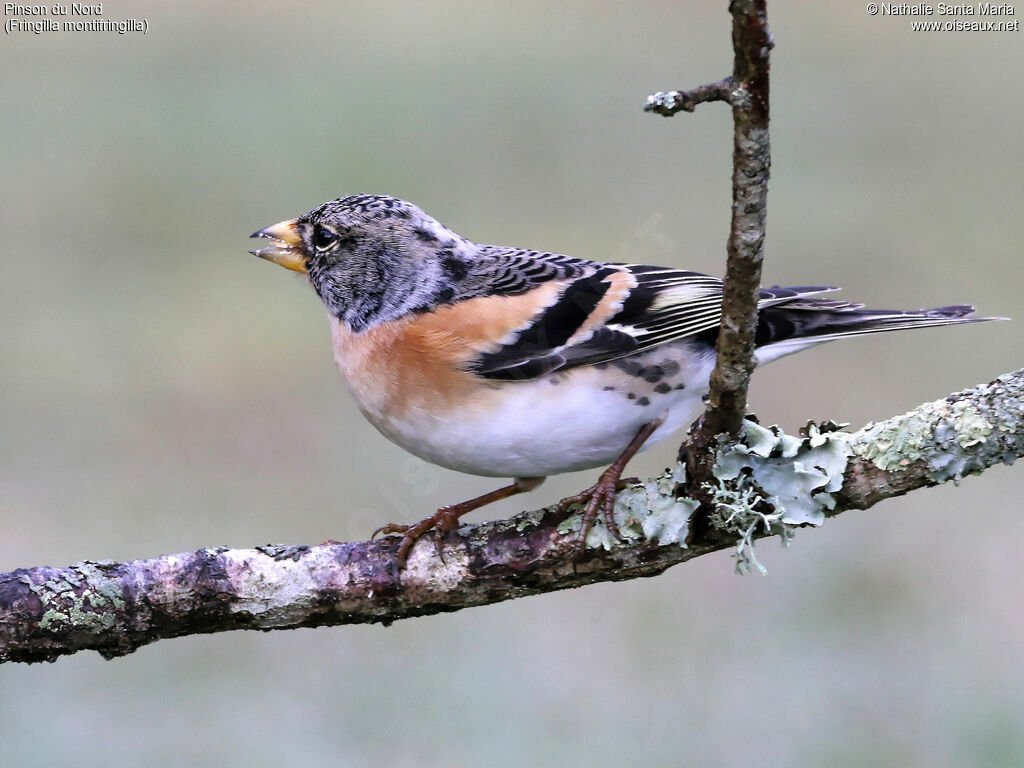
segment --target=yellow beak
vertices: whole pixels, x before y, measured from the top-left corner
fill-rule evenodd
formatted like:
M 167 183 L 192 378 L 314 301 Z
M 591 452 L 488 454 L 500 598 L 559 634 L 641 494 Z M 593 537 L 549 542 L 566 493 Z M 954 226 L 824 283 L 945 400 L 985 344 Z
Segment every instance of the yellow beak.
M 257 250 L 250 251 L 252 254 L 273 262 L 287 269 L 302 273 L 306 272 L 306 264 L 308 260 L 296 224 L 296 219 L 283 221 L 254 233 L 250 237 L 268 238 L 272 241 L 267 247 Z

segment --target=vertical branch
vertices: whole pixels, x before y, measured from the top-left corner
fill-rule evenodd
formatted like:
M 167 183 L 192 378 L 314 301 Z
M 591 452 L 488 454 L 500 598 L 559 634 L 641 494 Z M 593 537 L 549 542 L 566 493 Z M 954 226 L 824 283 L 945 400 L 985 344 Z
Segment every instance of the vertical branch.
M 754 365 L 754 344 L 758 315 L 758 298 L 766 223 L 767 186 L 770 164 L 769 121 L 769 54 L 773 45 L 767 23 L 766 0 L 731 0 L 734 69 L 732 77 L 687 91 L 658 92 L 648 98 L 645 110 L 669 117 L 681 111 L 693 112 L 698 103 L 725 101 L 732 105 L 734 127 L 733 180 L 733 200 L 720 328 L 717 344 L 717 363 L 711 377 L 708 407 L 691 441 L 690 464 L 714 444 L 717 434 L 737 437 L 746 411 L 747 388 Z
M 732 218 L 727 247 L 727 263 L 719 334 L 716 347 L 717 361 L 711 377 L 707 408 L 689 442 L 682 447 L 680 459 L 686 462 L 688 481 L 685 493 L 702 501 L 705 512 L 711 504 L 703 487 L 711 478 L 719 434 L 738 438 L 746 411 L 748 384 L 754 365 L 754 345 L 758 319 L 758 303 L 766 224 L 767 187 L 770 165 L 769 118 L 769 54 L 773 45 L 767 23 L 766 0 L 730 0 L 734 66 L 732 77 L 688 91 L 659 92 L 649 97 L 645 109 L 668 117 L 680 111 L 692 112 L 699 103 L 724 100 L 732 106 L 734 130 Z M 708 535 L 706 514 L 697 514 L 691 524 L 691 543 Z
M 712 444 L 716 435 L 724 433 L 737 438 L 745 414 L 748 384 L 754 365 L 753 357 L 766 223 L 767 186 L 770 166 L 769 121 L 769 54 L 772 44 L 767 24 L 766 0 L 734 0 L 729 4 L 733 19 L 732 35 L 735 54 L 733 84 L 730 96 L 734 123 L 733 187 L 732 217 L 727 249 L 728 254 L 720 331 L 717 344 L 717 363 L 711 377 L 708 407 L 693 441 L 698 448 Z

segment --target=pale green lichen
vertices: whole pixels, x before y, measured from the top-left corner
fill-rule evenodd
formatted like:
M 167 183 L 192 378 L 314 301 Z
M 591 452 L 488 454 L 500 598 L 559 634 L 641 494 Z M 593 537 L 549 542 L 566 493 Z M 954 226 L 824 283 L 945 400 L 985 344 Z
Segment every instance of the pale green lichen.
M 896 471 L 915 462 L 924 461 L 930 482 L 958 481 L 964 476 L 979 472 L 996 463 L 1012 463 L 1021 452 L 1020 440 L 1024 439 L 1024 372 L 1003 375 L 989 384 L 920 406 L 908 413 L 878 425 L 870 424 L 853 436 L 854 453 L 886 471 Z
M 30 589 L 37 594 L 47 607 L 39 621 L 39 628 L 43 630 L 61 631 L 72 628 L 88 631 L 99 631 L 110 630 L 116 626 L 118 613 L 122 611 L 125 604 L 120 586 L 97 567 L 108 563 L 83 562 L 62 570 L 53 578 L 38 584 L 30 584 Z
M 775 508 L 785 510 L 781 521 L 789 525 L 820 525 L 824 520 L 826 512 L 834 508 L 835 502 L 832 494 L 840 489 L 850 453 L 847 433 L 836 431 L 837 424 L 825 429 L 813 424 L 808 425 L 806 437 L 789 436 L 776 426 L 767 428 L 747 420 L 739 441 L 721 448 L 714 469 L 715 477 L 723 487 L 744 475 L 763 492 L 764 498 Z
M 855 454 L 869 460 L 881 469 L 887 471 L 923 458 L 933 440 L 934 428 L 931 420 L 919 417 L 914 411 L 905 415 L 878 425 L 868 424 L 857 434 L 865 439 L 856 441 L 854 448 Z
M 984 442 L 992 432 L 992 425 L 967 402 L 958 402 L 953 405 L 954 415 L 954 427 L 959 445 L 965 448 Z
M 714 470 L 716 484 L 710 487 L 716 507 L 708 519 L 714 527 L 737 538 L 735 555 L 737 572 L 745 572 L 753 568 L 766 572 L 754 553 L 754 539 L 759 527 L 766 533 L 780 534 L 784 545 L 791 542 L 795 526 L 823 524 L 827 512 L 835 507 L 834 493 L 841 488 L 850 453 L 848 433 L 837 431 L 839 425 L 808 425 L 805 437 L 789 436 L 776 426 L 766 427 L 747 420 L 739 440 L 720 448 Z
M 716 506 L 708 519 L 715 528 L 735 535 L 737 539 L 734 555 L 736 572 L 742 574 L 755 568 L 763 575 L 768 572 L 756 556 L 754 538 L 759 525 L 766 534 L 773 532 L 780 534 L 784 546 L 788 545 L 794 536 L 794 528 L 784 521 L 785 510 L 776 510 L 769 513 L 761 511 L 764 507 L 763 499 L 747 477 L 741 475 L 734 487 L 720 486 L 715 489 L 713 499 Z
M 545 510 L 541 509 L 521 513 L 516 516 L 515 531 L 521 532 L 539 525 L 544 516 Z
M 713 526 L 738 538 L 736 556 L 738 570 L 763 569 L 753 552 L 753 539 L 759 527 L 781 535 L 785 544 L 791 539 L 793 526 L 820 525 L 835 502 L 832 493 L 840 489 L 849 454 L 846 434 L 811 425 L 805 437 L 789 436 L 776 427 L 766 428 L 748 421 L 740 441 L 721 450 L 714 471 L 717 485 L 710 489 L 717 506 L 711 517 Z M 678 466 L 654 480 L 627 488 L 616 499 L 614 516 L 624 540 L 650 539 L 661 545 L 685 545 L 689 518 L 700 504 L 696 500 L 675 496 L 675 488 L 684 480 L 684 469 Z M 617 545 L 615 537 L 599 518 L 588 533 L 585 546 L 611 549 Z M 578 532 L 581 516 L 578 512 L 564 520 L 557 529 L 564 534 Z
M 635 541 L 643 538 L 654 541 L 662 546 L 673 545 L 684 546 L 688 531 L 687 524 L 690 516 L 699 504 L 693 500 L 675 496 L 674 491 L 683 478 L 683 467 L 668 470 L 657 478 L 627 488 L 617 495 L 614 510 L 614 518 L 625 541 Z M 585 544 L 589 548 L 599 547 L 609 550 L 620 544 L 599 517 L 588 533 Z M 563 534 L 579 532 L 582 514 L 578 512 L 569 516 L 559 524 L 558 531 Z

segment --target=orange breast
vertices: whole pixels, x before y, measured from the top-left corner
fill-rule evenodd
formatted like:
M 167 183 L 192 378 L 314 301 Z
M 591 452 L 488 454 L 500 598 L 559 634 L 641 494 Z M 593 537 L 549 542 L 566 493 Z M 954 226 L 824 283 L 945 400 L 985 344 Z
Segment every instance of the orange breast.
M 515 296 L 481 297 L 438 309 L 431 313 L 413 316 L 355 334 L 336 319 L 331 319 L 335 359 L 361 409 L 376 424 L 404 419 L 414 410 L 425 416 L 443 416 L 454 409 L 482 405 L 501 384 L 487 381 L 466 371 L 467 364 L 482 353 L 496 349 L 514 332 L 528 325 L 537 313 L 554 301 L 562 286 L 553 281 L 533 291 Z

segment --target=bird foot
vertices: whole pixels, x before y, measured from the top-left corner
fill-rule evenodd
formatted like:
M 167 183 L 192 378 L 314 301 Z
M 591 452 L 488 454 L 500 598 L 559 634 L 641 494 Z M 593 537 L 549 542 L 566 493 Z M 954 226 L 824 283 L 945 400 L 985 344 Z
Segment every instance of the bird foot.
M 371 540 L 380 535 L 403 534 L 394 560 L 399 572 L 405 568 L 408 555 L 416 541 L 433 528 L 435 550 L 439 558 L 444 562 L 442 545 L 444 534 L 459 527 L 458 518 L 467 511 L 459 504 L 440 508 L 432 515 L 415 524 L 403 524 L 389 523 L 375 530 L 371 536 Z
M 579 531 L 574 545 L 575 557 L 579 557 L 585 548 L 586 538 L 599 513 L 609 531 L 618 541 L 623 541 L 624 538 L 614 517 L 614 507 L 617 494 L 627 486 L 639 482 L 638 478 L 632 477 L 623 479 L 619 477 L 621 470 L 613 466 L 605 470 L 595 484 L 581 493 L 561 499 L 556 508 L 556 514 L 566 513 L 572 506 L 585 504 Z
M 433 528 L 435 549 L 440 559 L 444 562 L 442 543 L 444 534 L 459 527 L 459 518 L 465 514 L 489 503 L 531 490 L 539 485 L 544 478 L 516 478 L 513 483 L 472 499 L 438 509 L 436 513 L 413 525 L 389 523 L 379 528 L 372 534 L 371 539 L 379 534 L 402 534 L 394 562 L 394 569 L 396 581 L 401 570 L 405 568 L 408 554 L 416 541 Z

